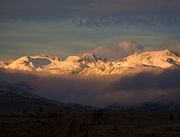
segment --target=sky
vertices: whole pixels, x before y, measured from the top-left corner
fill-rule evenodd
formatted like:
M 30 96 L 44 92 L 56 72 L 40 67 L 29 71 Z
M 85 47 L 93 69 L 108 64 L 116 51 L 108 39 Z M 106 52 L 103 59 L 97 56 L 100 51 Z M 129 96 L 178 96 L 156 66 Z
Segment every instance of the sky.
M 64 58 L 68 56 L 68 55 L 77 54 L 98 48 L 107 45 L 115 46 L 117 45 L 113 43 L 117 43 L 124 40 L 131 41 L 143 46 L 143 49 L 171 48 L 175 50 L 180 50 L 180 1 L 178 0 L 102 0 L 12 0 L 0 0 L 0 60 L 6 60 L 25 55 L 44 54 L 48 54 L 58 56 Z
M 63 59 L 70 55 L 77 55 L 86 52 L 97 54 L 104 57 L 116 59 L 138 51 L 149 50 L 156 50 L 168 48 L 180 53 L 180 0 L 0 0 L 0 60 L 9 60 L 18 58 L 25 55 L 47 54 L 59 57 Z M 98 106 L 105 106 L 117 104 L 137 104 L 148 101 L 177 101 L 179 104 L 180 74 L 179 69 L 156 70 L 156 68 L 152 68 L 151 72 L 144 72 L 136 74 L 124 74 L 121 76 L 97 77 L 70 77 L 54 75 L 50 76 L 49 75 L 31 74 L 23 72 L 19 73 L 15 72 L 8 72 L 0 70 L 0 85 L 11 86 L 24 83 L 33 88 L 34 93 L 47 98 L 68 103 L 77 103 Z

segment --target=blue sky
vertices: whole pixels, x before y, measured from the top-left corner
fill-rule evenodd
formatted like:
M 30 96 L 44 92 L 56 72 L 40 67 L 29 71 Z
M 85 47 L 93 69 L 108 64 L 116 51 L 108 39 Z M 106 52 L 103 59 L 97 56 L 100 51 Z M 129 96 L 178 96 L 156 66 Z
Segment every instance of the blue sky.
M 141 44 L 146 47 L 164 47 L 165 49 L 168 43 L 179 43 L 180 37 L 180 0 L 133 0 L 75 0 L 13 0 L 15 1 L 7 0 L 2 0 L 0 3 L 0 58 L 6 59 L 16 58 L 23 55 L 44 54 L 49 54 L 64 57 L 73 54 L 77 54 L 84 51 L 116 41 L 127 40 L 134 41 Z

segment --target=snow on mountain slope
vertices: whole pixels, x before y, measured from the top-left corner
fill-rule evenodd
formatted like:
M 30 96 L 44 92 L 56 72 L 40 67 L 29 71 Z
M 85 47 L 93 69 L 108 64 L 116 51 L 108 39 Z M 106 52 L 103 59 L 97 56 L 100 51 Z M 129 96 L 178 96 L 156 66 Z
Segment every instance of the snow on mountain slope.
M 59 64 L 61 60 L 59 58 L 55 57 L 53 57 L 45 55 L 41 55 L 37 56 L 25 56 L 18 59 L 14 61 L 5 67 L 8 69 L 13 69 L 18 70 L 29 71 L 38 70 L 40 71 L 47 68 L 48 67 L 55 65 L 58 65 Z
M 64 61 L 61 62 L 56 70 L 56 73 L 63 74 L 71 74 L 86 73 L 84 70 L 86 70 L 90 71 L 94 69 L 94 68 L 98 69 L 97 68 L 98 65 L 103 66 L 101 65 L 105 64 L 106 60 L 92 54 L 84 53 L 86 54 L 84 54 L 80 56 L 71 56 L 67 57 Z
M 56 74 L 72 74 L 93 75 L 97 75 L 120 74 L 128 70 L 136 70 L 140 68 L 143 70 L 144 69 L 153 67 L 163 69 L 169 68 L 174 66 L 179 67 L 180 65 L 180 56 L 179 56 L 172 52 L 166 49 L 167 50 L 153 51 L 149 51 L 138 53 L 133 54 L 123 58 L 123 59 L 118 60 L 114 60 L 114 61 L 101 58 L 95 55 L 87 53 L 84 54 L 79 56 L 70 56 L 68 57 L 64 60 L 63 61 L 56 57 L 49 56 L 45 55 L 35 56 L 25 56 L 13 61 L 7 65 L 3 64 L 5 63 L 0 64 L 1 68 L 26 71 L 44 72 Z
M 179 57 L 169 50 L 167 49 L 160 51 L 153 51 L 138 53 L 136 53 L 127 57 L 123 58 L 123 65 L 134 67 L 134 66 L 138 66 L 142 65 L 155 67 L 164 68 L 168 68 L 173 66 L 180 65 L 180 57 Z
M 4 63 L 0 61 L 0 68 L 6 67 L 5 66 L 5 64 Z
M 97 63 L 99 61 L 104 61 L 104 62 L 107 60 L 100 57 L 90 53 L 86 53 L 84 54 L 80 57 L 81 61 L 81 62 L 86 63 Z

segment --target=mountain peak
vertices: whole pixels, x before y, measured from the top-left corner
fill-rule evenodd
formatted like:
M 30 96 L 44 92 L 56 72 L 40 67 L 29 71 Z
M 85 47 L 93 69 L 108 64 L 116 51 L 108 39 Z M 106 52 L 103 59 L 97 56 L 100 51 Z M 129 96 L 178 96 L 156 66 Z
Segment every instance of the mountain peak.
M 80 58 L 79 56 L 69 56 L 64 60 L 67 62 L 79 62 Z
M 155 51 L 146 51 L 127 56 L 121 60 L 112 61 L 101 58 L 100 57 L 90 53 L 86 53 L 80 56 L 69 56 L 66 60 L 62 61 L 59 58 L 51 56 L 45 55 L 28 56 L 24 56 L 16 60 L 9 63 L 10 64 L 5 64 L 4 62 L 0 62 L 0 68 L 28 71 L 45 72 L 56 74 L 88 74 L 86 75 L 95 74 L 103 75 L 106 74 L 120 74 L 126 70 L 132 69 L 136 70 L 140 67 L 143 71 L 144 70 L 148 67 L 159 68 L 164 69 L 169 68 L 175 66 L 179 67 L 180 65 L 180 56 L 167 49 L 163 50 Z
M 131 66 L 131 65 L 135 66 L 139 65 L 154 66 L 152 67 L 166 68 L 171 67 L 173 65 L 179 65 L 179 61 L 180 61 L 178 56 L 168 49 L 164 49 L 166 50 L 152 51 L 146 51 L 138 53 L 136 53 L 127 57 L 126 56 L 123 60 L 123 62 L 125 62 Z
M 163 49 L 165 50 L 162 50 L 163 55 L 172 56 L 172 55 L 176 55 L 174 52 L 168 49 Z
M 168 49 L 165 49 L 161 51 L 168 53 L 171 53 L 172 51 Z
M 6 67 L 6 68 L 11 69 L 15 69 L 27 71 L 31 71 L 37 69 L 41 69 L 51 64 L 58 64 L 61 60 L 57 57 L 55 57 L 47 55 L 36 55 L 32 56 L 24 56 L 14 61 L 7 66 Z
M 158 57 L 163 56 L 177 56 L 174 52 L 168 49 L 165 49 L 163 50 L 150 51 L 146 51 L 138 52 L 134 53 L 133 56 L 146 56 L 144 57 L 149 56 L 157 56 L 155 57 L 160 56 Z M 131 54 L 130 56 L 132 56 Z
M 89 53 L 84 53 L 81 57 L 80 55 L 81 60 L 89 62 L 95 62 L 99 59 L 98 58 L 96 55 Z
M 3 68 L 5 66 L 4 62 L 1 62 L 0 60 L 0 68 Z
M 53 60 L 57 60 L 61 61 L 61 59 L 55 56 L 51 56 L 47 54 L 42 54 L 38 55 L 29 56 L 27 57 L 34 58 L 41 58 Z
M 82 55 L 81 56 L 82 61 L 84 59 L 86 59 L 92 62 L 102 61 L 105 62 L 107 61 L 107 59 L 96 55 L 91 53 L 85 53 Z
M 96 63 L 100 58 L 97 56 L 91 53 L 84 53 L 84 54 L 80 56 L 81 61 L 87 63 Z

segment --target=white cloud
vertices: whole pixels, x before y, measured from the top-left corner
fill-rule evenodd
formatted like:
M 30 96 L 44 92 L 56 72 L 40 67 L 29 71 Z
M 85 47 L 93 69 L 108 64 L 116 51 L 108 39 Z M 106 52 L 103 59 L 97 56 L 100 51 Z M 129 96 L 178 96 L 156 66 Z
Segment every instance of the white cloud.
M 139 44 L 137 44 L 137 43 L 126 40 L 123 41 L 117 42 L 116 42 L 108 44 L 104 46 L 101 46 L 89 51 L 89 52 L 99 56 L 105 57 L 109 59 L 118 59 L 120 58 L 136 52 L 142 51 L 145 48 Z

